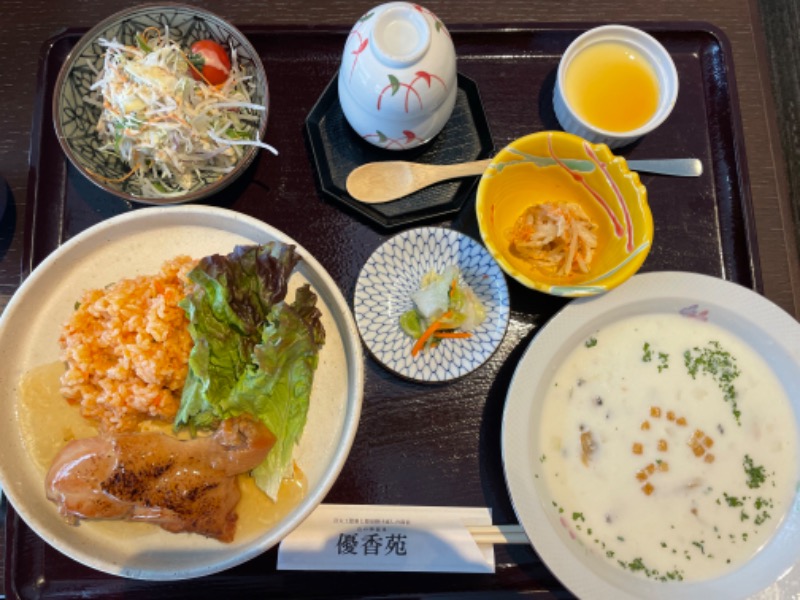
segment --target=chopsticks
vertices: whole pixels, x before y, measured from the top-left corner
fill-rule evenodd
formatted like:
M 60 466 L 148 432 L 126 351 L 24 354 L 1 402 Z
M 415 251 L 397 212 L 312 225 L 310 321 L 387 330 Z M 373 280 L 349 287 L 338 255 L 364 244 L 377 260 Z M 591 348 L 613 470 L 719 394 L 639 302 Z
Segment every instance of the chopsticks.
M 521 525 L 492 525 L 490 526 L 468 526 L 467 528 L 470 532 L 477 543 L 488 544 L 530 544 L 530 541 Z

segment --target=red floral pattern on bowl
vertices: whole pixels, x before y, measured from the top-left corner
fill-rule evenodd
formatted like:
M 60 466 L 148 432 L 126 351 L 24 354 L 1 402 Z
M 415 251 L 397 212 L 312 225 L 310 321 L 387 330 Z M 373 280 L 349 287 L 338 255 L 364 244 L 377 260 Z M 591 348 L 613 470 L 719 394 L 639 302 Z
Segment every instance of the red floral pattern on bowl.
M 391 2 L 376 7 L 364 14 L 353 26 L 345 44 L 338 82 L 339 98 L 347 121 L 364 140 L 382 148 L 399 150 L 411 148 L 428 142 L 443 128 L 452 114 L 457 91 L 456 54 L 450 35 L 443 23 L 429 10 L 419 5 L 406 2 Z

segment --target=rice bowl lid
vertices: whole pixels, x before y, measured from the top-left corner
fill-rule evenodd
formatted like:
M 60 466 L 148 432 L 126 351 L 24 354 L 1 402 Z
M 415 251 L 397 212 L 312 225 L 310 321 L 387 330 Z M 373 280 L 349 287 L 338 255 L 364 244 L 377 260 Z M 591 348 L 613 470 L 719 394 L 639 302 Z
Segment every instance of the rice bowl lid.
M 338 75 L 338 96 L 345 119 L 362 139 L 378 147 L 391 150 L 410 149 L 427 143 L 440 133 L 451 117 L 455 106 L 458 84 L 455 49 L 449 32 L 433 12 L 417 4 L 406 2 L 389 2 L 370 9 L 355 23 L 346 39 Z
M 446 26 L 433 12 L 419 5 L 398 0 L 379 5 L 367 11 L 353 26 L 344 48 L 340 70 L 342 86 L 357 105 L 377 118 L 391 120 L 407 120 L 434 113 L 455 93 L 457 87 L 456 50 Z

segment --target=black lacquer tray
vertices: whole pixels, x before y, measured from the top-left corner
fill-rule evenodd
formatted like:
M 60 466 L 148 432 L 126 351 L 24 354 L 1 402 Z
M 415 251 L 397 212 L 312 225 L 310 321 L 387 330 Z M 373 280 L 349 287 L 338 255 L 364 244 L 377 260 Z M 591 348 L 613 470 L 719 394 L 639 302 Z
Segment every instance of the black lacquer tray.
M 516 522 L 505 484 L 500 447 L 500 430 L 506 393 L 516 365 L 532 336 L 566 301 L 529 290 L 511 280 L 511 322 L 500 348 L 486 365 L 455 383 L 432 387 L 399 380 L 367 357 L 364 405 L 358 433 L 344 470 L 325 501 L 330 503 L 489 506 L 496 524 Z M 643 175 L 655 221 L 654 245 L 642 270 L 685 270 L 716 276 L 761 290 L 743 137 L 729 44 L 721 32 L 709 24 L 685 23 L 629 23 L 651 32 L 672 53 L 680 78 L 680 95 L 673 114 L 659 130 L 620 153 L 629 158 L 696 157 L 704 162 L 704 176 L 685 179 Z M 313 149 L 306 133 L 306 120 L 337 71 L 347 29 L 242 27 L 266 65 L 273 101 L 266 141 L 280 149 L 278 158 L 263 152 L 240 180 L 208 202 L 255 216 L 288 234 L 315 255 L 351 300 L 359 270 L 373 250 L 394 231 L 329 195 L 320 186 Z M 163 583 L 123 580 L 90 570 L 66 558 L 33 533 L 9 506 L 6 524 L 6 592 L 9 598 L 212 598 L 242 596 L 285 598 L 355 597 L 386 598 L 496 598 L 505 595 L 535 595 L 541 598 L 571 597 L 529 546 L 496 546 L 497 572 L 491 575 L 282 572 L 275 570 L 276 549 L 229 571 L 187 582 Z M 459 56 L 459 72 L 477 85 L 495 149 L 531 131 L 559 128 L 550 105 L 558 57 L 575 37 L 596 23 L 539 24 L 524 27 L 448 25 Z M 101 192 L 68 165 L 54 136 L 50 106 L 57 71 L 83 31 L 68 31 L 52 39 L 42 51 L 32 140 L 24 270 L 29 271 L 64 241 L 101 220 L 136 208 Z M 473 191 L 459 212 L 428 218 L 477 237 Z
M 403 160 L 433 164 L 452 164 L 487 158 L 493 155 L 494 147 L 477 84 L 463 74 L 459 74 L 456 101 L 452 115 L 441 132 L 427 144 L 414 149 L 399 151 L 381 149 L 361 139 L 349 125 L 340 106 L 337 89 L 338 75 L 332 79 L 306 120 L 306 128 L 320 188 L 328 197 L 361 214 L 388 229 L 449 215 L 460 211 L 472 196 L 478 178 L 474 177 L 437 184 L 390 203 L 370 205 L 355 200 L 346 192 L 346 178 L 354 168 L 372 161 Z

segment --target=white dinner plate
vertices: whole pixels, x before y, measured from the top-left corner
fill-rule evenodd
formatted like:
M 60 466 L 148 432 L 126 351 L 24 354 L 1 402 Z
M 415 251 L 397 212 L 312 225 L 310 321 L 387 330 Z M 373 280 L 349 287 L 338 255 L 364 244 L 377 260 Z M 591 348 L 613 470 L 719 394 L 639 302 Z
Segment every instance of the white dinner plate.
M 26 523 L 44 540 L 78 562 L 111 574 L 149 580 L 174 580 L 201 576 L 232 567 L 258 555 L 277 544 L 320 503 L 336 479 L 349 453 L 360 417 L 364 381 L 362 349 L 352 315 L 337 285 L 312 255 L 286 235 L 259 220 L 226 209 L 198 206 L 145 208 L 104 221 L 66 242 L 37 267 L 15 294 L 0 318 L 0 447 L 0 482 L 11 504 Z M 316 293 L 326 335 L 314 381 L 306 428 L 294 456 L 307 479 L 307 493 L 298 506 L 274 526 L 247 528 L 228 545 L 195 534 L 170 534 L 156 526 L 143 523 L 85 521 L 76 527 L 63 522 L 55 505 L 45 498 L 45 470 L 35 466 L 20 432 L 24 415 L 20 415 L 19 383 L 24 374 L 35 367 L 59 361 L 59 329 L 73 311 L 74 304 L 85 289 L 101 287 L 122 278 L 157 273 L 163 262 L 182 253 L 198 258 L 216 253 L 227 254 L 237 245 L 263 243 L 274 240 L 295 245 L 302 259 L 290 281 L 290 288 L 307 280 Z
M 375 250 L 363 267 L 357 280 L 354 298 L 354 309 L 357 325 L 365 344 L 373 356 L 389 370 L 404 378 L 421 382 L 436 383 L 450 381 L 464 376 L 478 368 L 490 358 L 503 339 L 509 320 L 508 288 L 502 271 L 486 249 L 474 239 L 452 229 L 432 227 L 421 227 L 405 231 L 390 238 Z M 465 339 L 444 339 L 436 347 L 412 356 L 413 340 L 400 329 L 399 320 L 403 313 L 413 308 L 412 294 L 419 289 L 424 275 L 433 271 L 440 273 L 453 264 L 459 268 L 462 281 L 470 287 L 486 309 L 486 319 Z
M 567 588 L 582 599 L 622 600 L 629 598 L 645 598 L 657 600 L 726 598 L 796 598 L 800 592 L 800 501 L 796 492 L 793 504 L 773 537 L 743 566 L 717 578 L 693 582 L 660 582 L 630 573 L 569 535 L 567 528 L 561 525 L 546 485 L 539 443 L 542 401 L 556 371 L 570 353 L 600 328 L 636 315 L 680 313 L 702 319 L 728 330 L 766 360 L 790 399 L 798 431 L 800 420 L 800 323 L 762 296 L 742 286 L 709 276 L 677 272 L 637 274 L 623 285 L 601 296 L 573 301 L 553 317 L 535 336 L 519 362 L 508 391 L 502 426 L 502 454 L 507 484 L 516 514 L 538 555 Z

